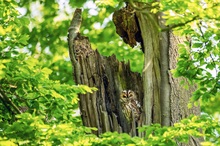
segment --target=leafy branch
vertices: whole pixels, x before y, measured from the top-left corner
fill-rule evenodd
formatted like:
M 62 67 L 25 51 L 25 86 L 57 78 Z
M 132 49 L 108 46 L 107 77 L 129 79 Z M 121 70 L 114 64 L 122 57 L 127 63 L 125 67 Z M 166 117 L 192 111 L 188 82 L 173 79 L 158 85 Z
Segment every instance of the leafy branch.
M 202 39 L 206 40 L 205 35 L 202 29 L 202 27 L 206 27 L 201 24 L 203 23 L 201 21 L 198 25 L 197 23 L 199 30 L 199 31 L 201 34 Z M 215 60 L 214 59 L 212 54 L 210 53 L 209 55 L 212 61 L 212 63 L 215 67 L 216 75 L 218 72 L 217 65 Z M 207 45 L 209 40 L 208 40 L 206 41 L 205 42 L 205 47 Z M 207 29 L 208 28 L 206 28 L 206 29 Z
M 155 7 L 149 5 L 149 4 L 144 5 L 146 6 L 139 7 L 131 0 L 129 0 L 129 2 L 131 5 L 135 10 L 144 14 L 146 14 L 147 17 L 157 29 L 163 32 L 164 31 L 168 31 L 175 28 L 183 26 L 195 20 L 199 19 L 199 16 L 197 15 L 192 18 L 192 19 L 182 23 L 174 24 L 174 25 L 163 28 L 161 28 L 155 20 L 154 18 L 153 20 L 152 14 L 151 16 L 149 10 L 146 9 L 150 9 L 150 10 L 154 8 L 156 8 L 156 6 L 153 6 Z
M 175 24 L 171 26 L 164 28 L 161 29 L 161 31 L 167 31 L 178 27 L 185 26 L 185 25 L 198 19 L 199 19 L 199 16 L 194 16 L 192 19 L 182 23 Z

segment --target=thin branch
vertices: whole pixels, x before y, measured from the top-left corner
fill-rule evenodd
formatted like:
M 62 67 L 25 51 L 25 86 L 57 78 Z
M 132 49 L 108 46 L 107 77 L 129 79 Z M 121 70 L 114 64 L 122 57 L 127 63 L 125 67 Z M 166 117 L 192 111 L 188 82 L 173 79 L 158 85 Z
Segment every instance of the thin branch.
M 5 100 L 2 94 L 0 92 L 0 98 L 2 102 L 9 112 L 11 112 L 15 114 L 11 109 L 10 107 Z
M 167 31 L 172 29 L 175 28 L 183 26 L 197 19 L 198 18 L 199 20 L 199 17 L 198 16 L 194 16 L 192 19 L 182 23 L 176 24 L 166 28 L 161 29 L 161 31 Z
M 210 57 L 212 61 L 212 65 L 213 63 L 215 67 L 214 66 L 216 73 L 217 76 L 218 72 L 218 71 L 216 62 L 213 57 L 211 53 L 210 52 Z
M 202 31 L 202 27 L 205 27 L 201 24 L 203 23 L 201 21 L 198 25 L 197 23 L 200 33 L 201 33 L 201 37 L 205 40 L 207 39 L 204 37 L 204 32 Z M 218 71 L 216 62 L 213 57 L 211 53 L 209 54 L 211 55 L 209 55 L 212 61 L 211 63 L 216 67 L 214 67 L 215 69 L 217 75 L 218 73 Z M 207 45 L 209 41 L 208 40 L 203 43 L 205 43 L 205 46 L 202 48 L 206 47 L 206 44 Z M 205 59 L 208 63 L 208 60 L 206 58 Z M 208 29 L 208 28 L 207 27 L 207 29 Z
M 16 105 L 12 102 L 10 98 L 5 95 L 4 91 L 0 88 L 0 95 L 1 99 L 5 101 L 7 105 L 8 104 L 11 105 L 16 112 L 17 114 L 21 114 L 22 113 Z

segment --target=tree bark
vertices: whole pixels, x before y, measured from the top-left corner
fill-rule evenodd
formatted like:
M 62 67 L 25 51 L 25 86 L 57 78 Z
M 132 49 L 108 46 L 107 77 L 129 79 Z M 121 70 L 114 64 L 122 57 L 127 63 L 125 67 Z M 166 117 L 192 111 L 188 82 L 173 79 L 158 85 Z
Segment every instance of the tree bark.
M 156 18 L 157 17 L 153 15 L 150 17 L 154 20 L 151 21 L 144 13 L 138 12 L 137 13 L 138 21 L 140 26 L 142 38 L 143 38 L 144 54 L 144 58 L 143 81 L 144 95 L 143 104 L 143 108 L 145 112 L 144 117 L 145 120 L 144 124 L 149 125 L 153 123 L 161 123 L 161 119 L 160 100 L 160 85 L 161 81 L 160 68 L 160 61 L 159 40 L 159 32 L 152 22 L 153 21 L 157 22 Z
M 184 118 L 188 117 L 190 114 L 199 115 L 200 113 L 200 107 L 194 107 L 188 110 L 188 104 L 193 91 L 195 91 L 196 87 L 188 84 L 189 88 L 188 90 L 179 84 L 183 79 L 187 84 L 187 80 L 183 78 L 174 78 L 170 71 L 176 68 L 177 61 L 178 55 L 178 44 L 183 42 L 185 38 L 175 36 L 171 30 L 166 32 L 159 32 L 158 25 L 160 28 L 164 28 L 165 21 L 162 18 L 162 13 L 156 14 L 151 14 L 149 9 L 145 8 L 144 10 L 137 12 L 138 21 L 141 29 L 141 33 L 143 40 L 145 56 L 143 75 L 144 97 L 143 102 L 144 100 L 143 108 L 145 112 L 145 119 L 144 124 L 149 125 L 152 123 L 159 123 L 164 126 L 170 126 Z M 180 143 L 177 145 L 199 145 L 200 140 L 192 137 L 188 144 L 184 144 Z
M 184 89 L 180 84 L 180 81 L 184 78 L 174 78 L 170 72 L 170 70 L 176 68 L 178 53 L 178 49 L 177 45 L 183 41 L 184 39 L 174 36 L 172 32 L 160 32 L 156 26 L 164 27 L 163 19 L 161 18 L 162 14 L 152 15 L 147 8 L 144 13 L 140 11 L 136 13 L 141 32 L 145 59 L 142 77 L 140 74 L 131 72 L 128 64 L 118 61 L 114 55 L 110 57 L 102 57 L 96 50 L 92 50 L 88 38 L 80 35 L 79 30 L 81 22 L 81 10 L 77 9 L 75 13 L 70 27 L 68 40 L 69 44 L 69 51 L 73 69 L 73 75 L 76 84 L 84 84 L 90 87 L 95 87 L 99 90 L 92 94 L 90 93 L 79 95 L 79 104 L 82 120 L 84 125 L 90 127 L 95 127 L 99 130 L 93 132 L 98 135 L 107 131 L 113 131 L 130 133 L 133 136 L 143 136 L 143 134 L 136 131 L 136 126 L 149 125 L 155 122 L 165 126 L 170 126 L 191 114 L 199 114 L 200 112 L 199 107 L 187 108 L 188 102 L 192 92 L 195 90 L 195 86 L 190 86 L 189 90 Z M 140 120 L 136 123 L 133 119 L 132 123 L 128 123 L 123 115 L 119 101 L 120 94 L 123 89 L 129 89 L 134 91 L 138 94 L 138 99 L 141 103 L 143 110 Z M 192 138 L 188 145 L 199 145 L 199 141 Z
M 170 92 L 171 93 L 170 98 L 170 105 L 171 111 L 170 115 L 171 115 L 170 119 L 171 121 L 171 125 L 180 121 L 181 119 L 186 118 L 192 114 L 195 115 L 200 115 L 200 107 L 198 106 L 194 106 L 190 109 L 188 108 L 188 104 L 192 95 L 193 91 L 197 90 L 196 89 L 196 85 L 190 85 L 185 78 L 174 78 L 170 72 L 170 71 L 169 72 L 169 81 L 171 89 Z M 169 71 L 176 68 L 177 61 L 178 55 L 178 45 L 179 43 L 183 43 L 184 39 L 180 37 L 175 36 L 174 34 L 170 32 L 169 37 L 169 43 L 170 41 L 169 49 Z M 200 146 L 200 142 L 204 140 L 202 138 L 198 138 L 190 137 L 188 144 L 178 143 L 179 146 Z M 184 81 L 187 85 L 190 88 L 186 89 L 184 88 L 182 84 L 181 86 L 179 82 Z
M 79 31 L 79 27 L 81 23 L 81 19 L 76 17 L 82 14 L 79 8 L 75 12 L 71 25 L 69 28 L 69 35 L 68 39 L 69 45 L 69 52 L 72 64 L 73 70 L 73 74 L 76 84 L 82 84 L 87 85 L 90 87 L 95 87 L 99 90 L 92 94 L 87 93 L 79 95 L 79 105 L 81 113 L 82 120 L 84 125 L 90 127 L 95 127 L 99 130 L 93 132 L 96 134 L 100 134 L 109 131 L 118 131 L 119 133 L 124 132 L 130 133 L 133 136 L 137 135 L 136 128 L 137 123 L 133 120 L 132 123 L 128 123 L 123 115 L 119 102 L 120 92 L 124 89 L 128 89 L 132 90 L 136 92 L 139 98 L 143 96 L 143 90 L 142 79 L 140 74 L 131 72 L 128 64 L 123 62 L 119 62 L 114 56 L 108 57 L 104 57 L 100 55 L 97 51 L 92 50 L 88 38 L 80 35 Z

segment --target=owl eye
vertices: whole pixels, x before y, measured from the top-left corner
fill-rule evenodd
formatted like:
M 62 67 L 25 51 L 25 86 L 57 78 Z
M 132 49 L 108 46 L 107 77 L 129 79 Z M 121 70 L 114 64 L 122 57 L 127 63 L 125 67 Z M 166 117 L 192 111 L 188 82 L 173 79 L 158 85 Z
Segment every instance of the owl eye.
M 121 96 L 122 94 L 122 98 L 127 98 L 127 91 L 125 90 L 123 90 Z
M 132 97 L 134 94 L 130 89 L 128 92 L 128 97 Z
M 121 96 L 124 98 L 127 98 L 127 96 L 125 95 Z

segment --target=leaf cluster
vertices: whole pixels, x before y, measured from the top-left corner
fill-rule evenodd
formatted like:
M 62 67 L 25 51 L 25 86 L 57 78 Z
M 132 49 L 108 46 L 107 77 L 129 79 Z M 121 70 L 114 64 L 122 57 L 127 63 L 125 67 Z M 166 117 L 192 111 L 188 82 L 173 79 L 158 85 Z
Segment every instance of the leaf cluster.
M 91 128 L 87 128 L 82 126 L 79 127 L 73 123 L 48 124 L 44 122 L 44 117 L 42 116 L 35 116 L 31 114 L 27 113 L 24 113 L 20 115 L 16 115 L 17 121 L 12 124 L 8 125 L 9 124 L 1 124 L 1 129 L 3 129 L 0 135 L 0 145 L 54 145 L 66 145 L 70 144 L 73 145 L 75 141 L 80 141 L 84 136 L 84 138 L 88 138 L 95 137 L 95 135 L 91 135 Z
M 168 145 L 172 146 L 178 143 L 187 143 L 190 138 L 194 140 L 202 136 L 204 137 L 204 141 L 200 145 L 210 145 L 214 144 L 216 145 L 220 144 L 219 140 L 218 135 L 220 131 L 220 127 L 217 120 L 213 119 L 206 115 L 199 117 L 195 116 L 185 119 L 171 127 L 161 127 L 158 123 L 150 126 L 144 126 L 139 128 L 139 132 L 145 133 L 145 138 L 135 137 L 130 137 L 127 133 L 108 132 L 103 134 L 98 137 L 90 133 L 95 129 L 93 128 L 87 128 L 82 126 L 78 127 L 73 123 L 47 124 L 44 123 L 42 116 L 36 116 L 26 113 L 25 114 L 17 115 L 18 120 L 11 125 L 1 125 L 1 128 L 5 127 L 2 133 L 1 132 L 0 144 L 7 144 L 32 145 L 61 145 L 59 144 L 68 145 L 99 145 L 103 146 L 112 145 L 125 145 L 129 146 L 136 145 L 160 145 L 164 146 Z
M 0 81 L 1 85 L 0 87 L 2 92 L 4 91 L 5 95 L 4 98 L 12 101 L 19 108 L 22 113 L 23 109 L 27 111 L 31 113 L 35 113 L 38 115 L 43 115 L 50 119 L 54 118 L 60 121 L 65 121 L 65 119 L 71 118 L 74 113 L 73 109 L 74 110 L 77 106 L 78 99 L 77 94 L 81 93 L 85 94 L 87 92 L 91 93 L 94 88 L 90 88 L 86 86 L 82 85 L 77 85 L 79 86 L 73 85 L 71 86 L 67 84 L 62 84 L 58 81 L 49 80 L 49 76 L 53 71 L 43 66 L 36 58 L 32 57 L 27 57 L 24 53 L 17 56 L 12 58 L 9 62 L 3 64 L 7 67 L 3 70 L 4 72 L 4 76 L 2 76 Z M 6 118 L 5 114 L 2 113 L 6 112 L 2 108 L 2 112 L 1 118 Z
M 48 55 L 32 54 L 28 53 L 22 53 L 21 47 L 25 46 L 28 40 L 27 34 L 23 34 L 23 25 L 26 26 L 28 21 L 25 24 L 24 21 L 28 19 L 22 17 L 18 17 L 18 12 L 15 8 L 15 2 L 11 3 L 8 1 L 0 4 L 2 5 L 1 13 L 4 19 L 1 19 L 3 25 L 2 26 L 6 28 L 0 32 L 3 34 L 0 38 L 3 42 L 1 46 L 0 67 L 1 68 L 0 75 L 0 123 L 14 123 L 17 119 L 16 115 L 26 112 L 36 115 L 43 116 L 45 122 L 60 123 L 65 123 L 65 121 L 74 121 L 78 124 L 81 124 L 79 119 L 73 116 L 75 114 L 74 110 L 78 107 L 78 94 L 86 94 L 87 92 L 91 93 L 97 89 L 91 88 L 84 85 L 72 85 L 66 84 L 54 79 L 51 75 L 54 71 L 49 68 L 49 65 L 44 65 L 50 61 L 49 58 L 43 59 L 40 57 Z M 14 28 L 9 30 L 8 31 L 8 27 Z M 71 76 L 68 80 L 72 80 Z M 18 41 L 15 43 L 16 40 L 20 40 Z M 21 40 L 20 38 L 24 38 Z

